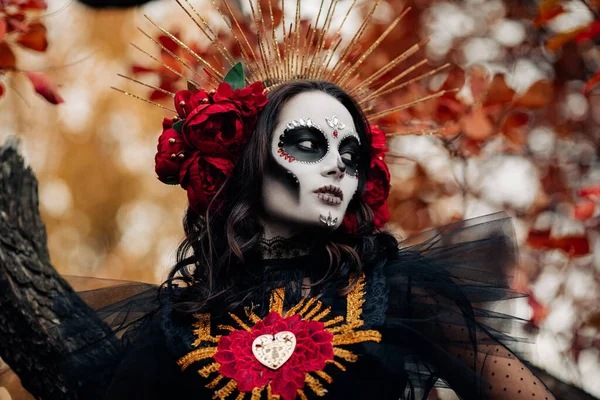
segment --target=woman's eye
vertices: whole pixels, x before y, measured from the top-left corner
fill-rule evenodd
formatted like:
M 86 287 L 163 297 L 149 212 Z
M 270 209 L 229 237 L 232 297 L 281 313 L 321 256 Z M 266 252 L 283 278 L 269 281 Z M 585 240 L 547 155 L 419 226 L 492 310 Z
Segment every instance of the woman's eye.
M 355 158 L 354 154 L 350 153 L 343 153 L 341 156 L 342 160 L 345 161 L 353 162 Z
M 312 141 L 308 140 L 303 140 L 305 141 L 298 142 L 297 145 L 299 148 L 307 150 L 316 150 L 316 146 L 315 145 Z

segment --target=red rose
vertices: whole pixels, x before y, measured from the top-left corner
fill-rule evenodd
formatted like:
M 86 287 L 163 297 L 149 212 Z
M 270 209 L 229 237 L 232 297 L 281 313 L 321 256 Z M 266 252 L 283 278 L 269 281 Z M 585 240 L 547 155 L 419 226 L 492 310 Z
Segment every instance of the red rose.
M 371 144 L 370 154 L 372 158 L 384 157 L 386 152 L 390 151 L 387 147 L 385 133 L 378 128 L 377 126 L 371 125 L 369 129 Z
M 383 159 L 383 155 L 379 157 L 372 158 L 366 184 L 366 191 L 362 198 L 373 212 L 374 218 L 374 223 L 377 228 L 381 228 L 389 221 L 390 217 L 386 201 L 389 195 L 390 189 L 390 182 L 391 178 L 389 170 Z M 358 230 L 358 222 L 355 215 L 350 213 L 345 215 L 342 225 L 345 232 L 354 233 Z
M 324 330 L 324 326 L 322 322 L 302 320 L 300 315 L 284 318 L 275 312 L 271 312 L 265 319 L 257 322 L 251 332 L 243 331 L 235 331 L 226 336 L 221 337 L 218 344 L 218 350 L 214 357 L 221 366 L 219 372 L 223 375 L 236 381 L 238 390 L 242 392 L 251 392 L 254 388 L 264 386 L 270 382 L 274 394 L 280 395 L 283 400 L 292 400 L 296 398 L 297 391 L 304 387 L 306 373 L 323 369 L 327 361 L 334 358 L 332 341 L 334 336 L 329 332 Z M 296 336 L 296 346 L 290 359 L 277 370 L 273 370 L 262 365 L 254 356 L 252 352 L 252 343 L 258 337 L 264 334 L 274 335 L 283 331 L 290 331 Z
M 176 93 L 174 101 L 178 115 L 183 122 L 178 123 L 174 129 L 172 120 L 165 119 L 163 126 L 164 131 L 159 140 L 158 151 L 155 157 L 157 174 L 160 180 L 166 183 L 179 183 L 187 191 L 190 204 L 197 212 L 203 213 L 230 173 L 240 153 L 254 131 L 258 114 L 265 106 L 267 99 L 261 82 L 256 82 L 242 89 L 233 90 L 228 83 L 219 84 L 218 90 L 209 94 L 203 90 L 195 91 L 183 90 Z
M 374 218 L 374 223 L 377 228 L 381 228 L 382 227 L 390 220 L 390 216 L 386 201 L 385 203 L 384 201 L 383 205 L 378 208 L 373 210 Z
M 178 114 L 181 119 L 185 119 L 194 109 L 201 105 L 206 104 L 202 101 L 209 98 L 208 94 L 203 90 L 193 92 L 188 90 L 182 90 L 177 92 L 174 99 L 174 103 L 176 110 Z
M 231 86 L 227 83 L 221 83 L 213 97 L 214 102 L 217 103 L 224 101 L 231 101 L 235 103 L 244 117 L 254 120 L 258 113 L 263 109 L 267 102 L 267 99 L 262 82 L 258 81 L 242 89 L 233 90 Z
M 347 213 L 344 217 L 341 226 L 344 232 L 353 234 L 357 232 L 358 227 L 358 223 L 356 215 L 352 213 Z
M 185 149 L 185 144 L 181 135 L 176 130 L 172 128 L 173 123 L 171 119 L 165 118 L 163 121 L 163 132 L 159 138 L 157 148 L 157 152 L 155 156 L 155 170 L 160 181 L 169 184 L 178 184 L 180 180 L 179 175 L 181 166 L 185 160 L 179 156 Z
M 365 201 L 374 211 L 383 205 L 389 195 L 390 189 L 390 179 L 391 179 L 389 170 L 382 158 L 372 158 L 367 180 L 366 191 L 364 197 Z
M 205 154 L 225 156 L 237 155 L 242 146 L 245 145 L 248 139 L 245 134 L 242 116 L 239 110 L 233 102 L 221 102 L 217 104 L 204 104 L 197 107 L 188 115 L 182 127 L 182 132 L 187 144 Z
M 183 163 L 180 173 L 180 179 L 181 185 L 187 192 L 188 200 L 190 205 L 196 212 L 201 213 L 205 211 L 217 192 L 230 174 L 233 167 L 233 161 L 227 158 L 220 157 L 204 156 L 197 152 Z

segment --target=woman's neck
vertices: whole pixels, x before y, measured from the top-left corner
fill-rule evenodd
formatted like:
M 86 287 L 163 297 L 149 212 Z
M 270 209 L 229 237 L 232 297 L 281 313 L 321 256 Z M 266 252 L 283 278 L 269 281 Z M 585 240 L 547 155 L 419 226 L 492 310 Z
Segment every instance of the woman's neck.
M 315 249 L 315 242 L 299 235 L 289 238 L 281 237 L 281 236 L 268 239 L 264 238 L 259 242 L 259 246 L 263 259 L 271 259 L 292 258 L 310 254 Z
M 299 232 L 296 226 L 287 222 L 268 217 L 264 217 L 260 219 L 264 230 L 263 239 L 268 241 L 277 238 L 286 238 L 288 239 L 298 235 Z
M 269 217 L 264 215 L 261 218 L 261 223 L 263 227 L 263 236 L 260 243 L 262 256 L 266 259 L 281 258 L 290 258 L 310 254 L 324 238 L 322 237 L 322 233 L 309 229 L 305 226 L 299 226 L 291 222 Z

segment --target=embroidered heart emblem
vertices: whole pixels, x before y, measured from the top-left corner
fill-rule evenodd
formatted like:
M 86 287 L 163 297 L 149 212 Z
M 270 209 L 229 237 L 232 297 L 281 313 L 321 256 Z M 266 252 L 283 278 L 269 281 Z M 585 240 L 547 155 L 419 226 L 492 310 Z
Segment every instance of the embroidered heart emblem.
M 296 336 L 291 332 L 285 330 L 274 335 L 268 334 L 261 335 L 254 340 L 252 346 L 252 351 L 257 360 L 266 367 L 275 370 L 281 367 L 292 355 L 296 346 Z

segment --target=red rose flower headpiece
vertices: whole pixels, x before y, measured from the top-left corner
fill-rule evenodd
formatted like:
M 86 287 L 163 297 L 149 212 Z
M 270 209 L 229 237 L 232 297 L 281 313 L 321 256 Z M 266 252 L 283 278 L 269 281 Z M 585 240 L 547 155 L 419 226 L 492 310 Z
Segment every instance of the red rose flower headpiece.
M 159 138 L 155 160 L 155 171 L 162 182 L 169 184 L 178 184 L 186 190 L 190 206 L 198 213 L 202 214 L 210 207 L 216 207 L 213 201 L 215 195 L 228 177 L 254 130 L 258 114 L 267 103 L 266 91 L 260 81 L 245 87 L 242 67 L 239 62 L 226 76 L 224 80 L 215 91 L 207 92 L 203 90 L 195 91 L 183 90 L 176 93 L 174 99 L 177 116 L 171 119 L 165 118 L 163 122 L 163 132 Z
M 188 201 L 193 210 L 202 215 L 207 209 L 217 207 L 219 203 L 214 201 L 215 196 L 230 174 L 241 153 L 255 129 L 256 122 L 259 114 L 267 103 L 266 91 L 261 82 L 255 82 L 244 88 L 244 77 L 242 65 L 238 63 L 225 77 L 223 82 L 213 91 L 200 90 L 196 91 L 184 90 L 177 92 L 174 97 L 175 107 L 178 115 L 171 119 L 167 118 L 163 119 L 163 131 L 158 140 L 157 153 L 155 157 L 155 171 L 162 182 L 169 184 L 178 184 L 187 191 Z M 364 199 L 374 212 L 376 227 L 382 227 L 389 219 L 386 202 L 390 186 L 390 174 L 383 157 L 387 151 L 384 133 L 376 127 L 372 126 L 369 131 L 371 142 L 371 162 Z M 346 229 L 352 231 L 356 229 L 356 220 L 349 216 L 343 221 Z

